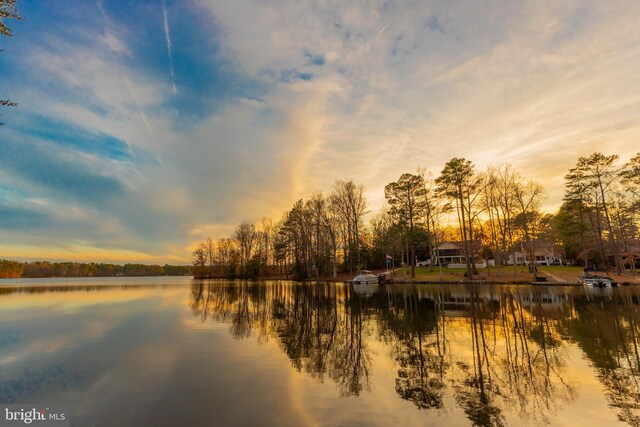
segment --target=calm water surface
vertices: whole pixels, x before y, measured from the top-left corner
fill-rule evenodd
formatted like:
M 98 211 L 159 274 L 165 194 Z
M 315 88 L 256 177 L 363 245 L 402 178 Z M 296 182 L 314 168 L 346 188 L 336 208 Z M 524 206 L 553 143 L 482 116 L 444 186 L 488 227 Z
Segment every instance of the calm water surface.
M 70 406 L 73 426 L 263 426 L 480 425 L 573 425 L 577 426 L 640 425 L 640 326 L 640 287 L 605 290 L 570 287 L 492 286 L 354 286 L 339 284 L 300 284 L 289 282 L 201 282 L 182 278 L 0 281 L 0 402 L 63 404 Z

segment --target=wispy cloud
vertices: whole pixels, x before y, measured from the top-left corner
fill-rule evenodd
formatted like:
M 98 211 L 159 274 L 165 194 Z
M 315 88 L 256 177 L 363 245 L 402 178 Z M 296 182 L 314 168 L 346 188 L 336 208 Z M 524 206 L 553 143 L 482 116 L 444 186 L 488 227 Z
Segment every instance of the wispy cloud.
M 394 22 L 395 18 L 393 18 L 379 30 L 378 30 L 377 34 L 380 34 L 384 32 L 389 26 L 390 25 Z
M 107 33 L 102 39 L 103 41 L 118 58 L 122 58 L 123 53 L 129 53 L 123 42 L 115 36 L 112 33 L 109 29 L 115 27 L 115 25 L 107 13 L 101 0 L 96 3 L 106 24 L 107 29 Z M 137 107 L 137 111 L 149 134 L 152 134 L 152 129 L 138 98 L 132 89 L 131 84 L 126 74 L 118 69 L 124 81 L 127 92 Z M 166 11 L 165 13 L 165 24 L 166 22 Z M 119 64 L 115 66 L 119 69 Z M 175 90 L 175 83 L 174 85 L 174 92 Z
M 170 34 L 170 28 L 169 26 L 167 10 L 165 5 L 164 0 L 162 0 L 163 15 L 164 19 L 164 23 L 163 24 L 167 47 L 167 50 L 169 59 L 170 73 L 172 84 L 173 93 L 177 95 L 177 90 L 175 82 L 175 76 L 173 64 L 172 53 L 172 44 Z

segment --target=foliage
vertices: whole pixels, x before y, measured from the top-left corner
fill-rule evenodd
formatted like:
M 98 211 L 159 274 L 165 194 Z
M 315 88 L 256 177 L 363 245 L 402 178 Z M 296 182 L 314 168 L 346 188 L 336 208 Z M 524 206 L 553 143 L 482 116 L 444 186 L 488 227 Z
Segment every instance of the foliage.
M 12 32 L 10 28 L 3 22 L 6 19 L 13 19 L 20 20 L 24 19 L 19 15 L 16 5 L 16 0 L 0 0 L 0 34 L 7 37 L 12 37 Z
M 521 176 L 509 163 L 491 167 L 479 174 L 470 160 L 454 157 L 444 165 L 440 176 L 433 180 L 423 169 L 414 174 L 406 173 L 384 187 L 387 204 L 365 224 L 367 202 L 363 187 L 351 181 L 336 181 L 330 194 L 318 193 L 297 201 L 276 223 L 264 217 L 259 225 L 244 222 L 237 227 L 232 237 L 215 240 L 208 238 L 193 252 L 193 263 L 196 275 L 203 277 L 282 277 L 299 279 L 337 277 L 338 272 L 352 273 L 358 268 L 381 269 L 387 267 L 387 259 L 392 259 L 391 268 L 412 264 L 414 260 L 430 259 L 433 272 L 441 243 L 461 241 L 467 261 L 467 277 L 478 274 L 477 262 L 493 258 L 496 268 L 486 268 L 487 275 L 504 275 L 503 269 L 510 264 L 515 276 L 523 272 L 513 260 L 522 256 L 533 273 L 537 269 L 539 250 L 553 248 L 554 257 L 573 263 L 602 265 L 614 259 L 618 250 L 621 267 L 633 269 L 640 259 L 637 215 L 640 175 L 640 153 L 622 167 L 617 166 L 618 156 L 594 155 L 578 159 L 577 166 L 569 170 L 564 203 L 555 214 L 544 213 L 541 209 L 544 192 L 541 184 Z
M 21 20 L 23 19 L 19 14 L 16 7 L 16 0 L 0 0 L 0 35 L 8 37 L 12 37 L 12 31 L 4 22 L 5 19 L 12 19 Z M 9 107 L 14 107 L 18 104 L 9 100 L 4 100 L 0 99 L 0 106 Z M 4 123 L 0 122 L 0 126 L 4 126 Z M 0 52 L 2 52 L 1 48 Z M 1 113 L 0 117 L 2 117 Z
M 24 264 L 14 261 L 1 259 L 0 262 L 0 278 L 17 278 L 22 276 L 23 268 Z
M 575 167 L 571 169 L 565 177 L 566 185 L 565 200 L 571 200 L 580 211 L 577 218 L 581 221 L 587 222 L 591 234 L 589 241 L 595 242 L 595 248 L 589 248 L 585 246 L 583 250 L 594 249 L 600 253 L 599 262 L 606 270 L 609 266 L 611 257 L 618 273 L 622 273 L 622 267 L 619 241 L 621 237 L 620 230 L 615 230 L 612 218 L 615 214 L 614 193 L 620 177 L 620 170 L 617 164 L 620 156 L 616 155 L 607 156 L 601 153 L 594 153 L 588 157 L 580 157 Z M 586 236 L 583 236 L 585 244 L 587 241 Z
M 426 217 L 427 209 L 426 189 L 423 176 L 406 173 L 401 175 L 398 181 L 387 184 L 384 190 L 386 199 L 390 206 L 389 214 L 393 217 L 400 226 L 406 228 L 408 244 L 411 249 L 409 256 L 411 268 L 411 276 L 415 279 L 415 266 L 416 226 L 422 223 Z
M 126 276 L 183 276 L 192 274 L 191 266 L 175 265 L 167 265 L 126 264 L 122 265 L 118 264 L 96 263 L 61 262 L 38 261 L 25 263 L 7 260 L 0 260 L 0 278 L 34 278 L 57 277 L 103 277 Z
M 458 215 L 458 220 L 467 267 L 467 271 L 468 277 L 472 277 L 475 266 L 469 246 L 469 242 L 473 242 L 473 223 L 478 215 L 477 206 L 477 199 L 481 193 L 481 188 L 483 181 L 482 177 L 476 174 L 474 170 L 474 164 L 470 161 L 463 158 L 453 158 L 446 163 L 440 175 L 435 181 L 437 185 L 436 192 L 440 195 L 447 198 L 455 204 Z

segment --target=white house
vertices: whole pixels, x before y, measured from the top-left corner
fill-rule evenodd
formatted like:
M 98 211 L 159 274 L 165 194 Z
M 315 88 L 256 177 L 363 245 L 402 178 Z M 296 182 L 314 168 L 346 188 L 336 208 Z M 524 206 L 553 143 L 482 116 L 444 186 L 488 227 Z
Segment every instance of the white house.
M 531 244 L 534 250 L 535 262 L 539 265 L 558 265 L 562 263 L 562 255 L 554 247 L 554 245 L 547 242 L 539 242 L 532 242 Z M 515 256 L 515 264 L 520 265 L 528 265 L 530 262 L 529 257 L 530 251 L 522 251 L 522 247 L 520 251 L 517 250 L 511 253 L 508 258 L 506 264 L 513 265 Z

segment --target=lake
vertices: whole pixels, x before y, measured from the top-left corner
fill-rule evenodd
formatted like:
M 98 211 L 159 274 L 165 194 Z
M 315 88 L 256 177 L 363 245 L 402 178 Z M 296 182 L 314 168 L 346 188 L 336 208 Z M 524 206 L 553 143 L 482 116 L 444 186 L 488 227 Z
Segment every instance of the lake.
M 565 426 L 640 425 L 640 287 L 589 289 L 578 287 L 431 285 L 358 286 L 332 283 L 305 284 L 290 282 L 195 281 L 188 278 L 145 278 L 0 280 L 0 403 L 66 404 L 74 426 L 369 426 L 408 425 L 495 426 L 560 425 Z

